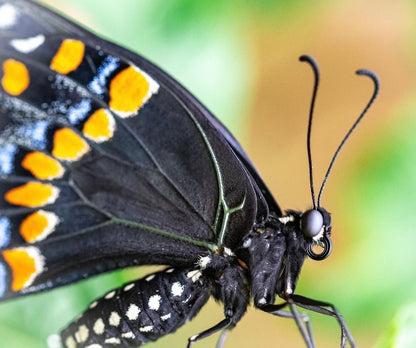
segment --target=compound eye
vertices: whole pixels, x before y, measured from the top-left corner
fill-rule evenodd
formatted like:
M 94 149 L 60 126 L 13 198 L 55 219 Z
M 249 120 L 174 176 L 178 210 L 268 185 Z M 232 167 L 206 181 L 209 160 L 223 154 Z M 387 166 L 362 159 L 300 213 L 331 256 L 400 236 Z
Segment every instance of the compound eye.
M 323 226 L 323 215 L 317 210 L 310 210 L 305 212 L 302 216 L 301 221 L 301 226 L 302 232 L 308 237 L 314 238 L 321 230 Z

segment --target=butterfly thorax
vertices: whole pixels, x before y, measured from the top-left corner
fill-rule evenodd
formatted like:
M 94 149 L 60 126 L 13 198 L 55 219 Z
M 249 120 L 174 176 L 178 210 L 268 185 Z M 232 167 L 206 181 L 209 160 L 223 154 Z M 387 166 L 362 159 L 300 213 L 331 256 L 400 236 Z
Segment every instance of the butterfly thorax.
M 299 275 L 304 261 L 307 255 L 313 258 L 321 256 L 313 253 L 312 247 L 317 244 L 322 244 L 321 240 L 329 240 L 331 225 L 329 213 L 319 207 L 322 218 L 322 226 L 315 236 L 308 235 L 308 228 L 312 224 L 308 219 L 308 214 L 314 210 L 309 210 L 303 213 L 296 211 L 287 211 L 285 216 L 277 218 L 272 216 L 265 222 L 255 226 L 243 241 L 243 247 L 247 253 L 246 259 L 251 279 L 251 292 L 255 306 L 260 307 L 274 303 L 276 293 L 285 300 L 294 293 Z

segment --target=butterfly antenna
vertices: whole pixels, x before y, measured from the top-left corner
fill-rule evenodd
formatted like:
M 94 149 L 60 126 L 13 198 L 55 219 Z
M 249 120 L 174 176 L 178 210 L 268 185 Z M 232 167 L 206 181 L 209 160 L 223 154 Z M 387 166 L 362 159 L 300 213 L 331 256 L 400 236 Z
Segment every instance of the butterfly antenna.
M 374 85 L 374 90 L 373 94 L 368 103 L 360 115 L 352 126 L 346 134 L 334 154 L 322 183 L 319 193 L 318 198 L 318 207 L 320 206 L 321 198 L 323 191 L 330 173 L 332 169 L 334 163 L 341 149 L 344 145 L 347 140 L 367 112 L 371 105 L 372 105 L 378 94 L 380 85 L 378 77 L 375 73 L 369 70 L 364 69 L 356 70 L 356 75 L 363 75 L 369 77 L 373 81 Z
M 311 195 L 314 209 L 317 209 L 313 180 L 313 167 L 312 163 L 311 142 L 311 134 L 313 115 L 316 98 L 319 83 L 319 79 L 320 75 L 318 65 L 316 61 L 311 57 L 307 55 L 303 55 L 298 59 L 302 62 L 307 62 L 312 68 L 314 75 L 314 80 L 315 80 L 313 92 L 310 107 L 307 136 L 307 148 L 309 171 L 309 176 Z

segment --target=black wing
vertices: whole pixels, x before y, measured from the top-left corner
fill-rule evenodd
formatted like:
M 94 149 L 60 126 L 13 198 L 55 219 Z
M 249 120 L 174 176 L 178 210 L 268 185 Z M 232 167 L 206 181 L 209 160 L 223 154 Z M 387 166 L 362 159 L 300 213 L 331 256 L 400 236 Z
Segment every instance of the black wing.
M 0 297 L 4 299 L 65 284 L 108 270 L 136 264 L 192 265 L 207 249 L 213 249 L 226 245 L 232 249 L 252 226 L 257 214 L 267 215 L 268 211 L 261 190 L 272 200 L 271 196 L 239 144 L 225 128 L 194 98 L 166 74 L 143 58 L 97 37 L 85 30 L 41 6 L 25 0 L 1 0 L 0 5 L 7 17 L 1 21 L 0 60 L 3 69 L 0 90 L 0 191 L 3 198 L 0 203 Z M 280 210 L 273 200 L 271 204 L 275 213 L 280 214 Z

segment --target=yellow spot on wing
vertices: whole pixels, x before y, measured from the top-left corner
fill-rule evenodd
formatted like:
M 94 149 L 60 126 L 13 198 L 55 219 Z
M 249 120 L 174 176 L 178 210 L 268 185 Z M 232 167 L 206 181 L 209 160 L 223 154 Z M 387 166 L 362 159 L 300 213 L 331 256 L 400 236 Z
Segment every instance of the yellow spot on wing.
M 59 192 L 57 188 L 49 184 L 44 184 L 36 182 L 31 182 L 17 187 L 10 190 L 6 193 L 4 198 L 7 202 L 11 204 L 29 207 L 37 207 L 52 203 L 57 199 Z
M 83 155 L 89 151 L 89 145 L 77 134 L 69 128 L 63 128 L 56 131 L 54 135 L 52 154 L 55 157 L 63 160 L 74 161 L 80 159 Z
M 32 152 L 27 154 L 24 158 L 22 162 L 22 167 L 31 172 L 36 178 L 44 180 L 49 180 L 60 177 L 63 175 L 64 170 L 60 163 L 54 159 L 40 152 Z
M 73 71 L 78 68 L 82 61 L 84 56 L 85 46 L 81 41 L 69 39 L 62 40 L 62 42 L 57 52 L 51 61 L 50 68 L 55 71 L 62 74 L 67 74 Z
M 15 96 L 20 95 L 29 85 L 30 79 L 28 70 L 26 66 L 22 63 L 13 59 L 8 59 L 3 62 L 3 77 L 1 81 L 3 89 L 8 93 Z
M 33 213 L 26 217 L 22 222 L 20 226 L 20 233 L 27 243 L 32 243 L 41 240 L 45 238 L 54 231 L 55 227 L 59 221 L 58 217 L 54 213 L 41 210 Z
M 118 73 L 111 81 L 109 91 L 110 99 L 109 103 L 110 109 L 117 113 L 121 117 L 128 117 L 136 114 L 142 105 L 150 98 L 152 94 L 157 93 L 159 85 L 146 74 L 134 66 L 130 66 Z
M 11 268 L 13 276 L 12 285 L 12 291 L 19 291 L 26 287 L 30 285 L 38 274 L 43 270 L 44 262 L 43 258 L 38 249 L 34 247 L 28 247 L 24 248 L 19 248 L 7 250 L 3 251 L 2 254 L 5 260 Z
M 109 139 L 113 136 L 115 124 L 113 117 L 107 110 L 103 109 L 99 109 L 94 112 L 85 123 L 83 127 L 83 134 L 87 137 L 97 142 L 101 142 L 105 141 Z

